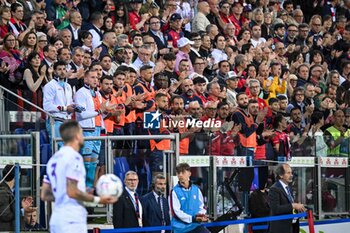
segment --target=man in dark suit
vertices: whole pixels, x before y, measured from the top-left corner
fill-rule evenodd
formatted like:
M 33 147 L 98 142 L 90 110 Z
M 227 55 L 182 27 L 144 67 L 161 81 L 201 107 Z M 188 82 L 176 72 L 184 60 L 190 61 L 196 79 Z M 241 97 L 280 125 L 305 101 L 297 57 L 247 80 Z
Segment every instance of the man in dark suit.
M 148 193 L 141 198 L 141 201 L 143 209 L 143 220 L 144 226 L 170 226 L 170 219 L 168 202 L 165 196 L 166 192 L 166 179 L 163 175 L 159 174 L 154 177 L 152 185 L 152 191 Z M 152 233 L 159 233 L 162 231 L 155 231 Z
M 161 31 L 161 22 L 159 17 L 157 16 L 152 16 L 149 20 L 150 24 L 150 28 L 148 32 L 149 35 L 154 38 L 156 44 L 160 54 L 164 54 L 163 55 L 169 52 L 167 48 L 168 44 L 166 37 L 164 35 Z
M 113 222 L 114 228 L 130 228 L 141 227 L 143 226 L 142 221 L 142 217 L 143 209 L 138 197 L 136 191 L 139 181 L 137 173 L 133 171 L 128 171 L 125 176 L 124 185 L 125 183 L 125 188 L 123 193 L 120 197 L 118 201 L 113 206 Z
M 293 176 L 291 167 L 287 164 L 279 164 L 275 171 L 277 182 L 271 187 L 268 195 L 269 199 L 270 207 L 272 216 L 277 215 L 281 215 L 292 214 L 296 212 L 305 212 L 306 210 L 303 204 L 295 202 L 292 193 L 291 189 L 289 185 L 292 181 Z M 299 220 L 295 219 L 288 219 L 286 220 L 272 221 L 269 225 L 269 233 L 299 233 Z
M 71 45 L 73 48 L 77 46 L 81 46 L 81 42 L 79 40 L 79 34 L 81 30 L 82 22 L 82 17 L 79 11 L 74 11 L 70 13 L 69 18 L 70 23 L 66 28 L 71 32 L 72 36 L 72 43 Z

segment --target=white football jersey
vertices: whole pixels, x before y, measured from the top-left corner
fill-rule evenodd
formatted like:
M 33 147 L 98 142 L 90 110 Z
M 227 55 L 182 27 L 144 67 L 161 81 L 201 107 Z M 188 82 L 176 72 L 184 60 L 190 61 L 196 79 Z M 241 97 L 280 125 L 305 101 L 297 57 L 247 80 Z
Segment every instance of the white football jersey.
M 87 223 L 87 212 L 82 203 L 69 197 L 67 193 L 67 178 L 78 181 L 77 185 L 79 190 L 86 193 L 85 179 L 86 173 L 82 156 L 70 146 L 64 146 L 50 158 L 50 159 L 47 165 L 47 176 L 44 182 L 49 183 L 55 198 L 55 204 L 50 221 L 50 225 L 62 224 L 66 222 L 83 223 Z

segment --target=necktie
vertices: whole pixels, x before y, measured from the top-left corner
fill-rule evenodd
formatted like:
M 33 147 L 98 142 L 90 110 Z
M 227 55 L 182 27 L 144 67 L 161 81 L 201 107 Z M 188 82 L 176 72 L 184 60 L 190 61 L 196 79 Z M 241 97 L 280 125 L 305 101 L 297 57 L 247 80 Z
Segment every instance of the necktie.
M 160 207 L 162 219 L 162 225 L 165 226 L 165 222 L 164 217 L 165 219 L 163 206 L 162 197 L 160 194 L 158 197 L 158 203 Z
M 287 188 L 286 186 L 289 201 L 292 203 L 294 202 L 293 196 L 291 192 L 289 185 Z
M 137 193 L 135 192 L 134 196 L 135 198 L 135 209 L 137 217 L 140 218 L 139 207 L 139 202 Z

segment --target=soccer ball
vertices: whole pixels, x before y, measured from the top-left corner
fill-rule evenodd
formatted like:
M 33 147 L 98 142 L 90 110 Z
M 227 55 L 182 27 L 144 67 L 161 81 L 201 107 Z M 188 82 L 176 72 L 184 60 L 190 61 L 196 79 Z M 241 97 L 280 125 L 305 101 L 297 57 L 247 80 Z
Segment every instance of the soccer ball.
M 122 182 L 116 175 L 112 174 L 104 174 L 106 175 L 102 175 L 98 180 L 96 186 L 96 191 L 99 196 L 114 196 L 118 198 L 120 197 L 123 192 L 123 184 Z

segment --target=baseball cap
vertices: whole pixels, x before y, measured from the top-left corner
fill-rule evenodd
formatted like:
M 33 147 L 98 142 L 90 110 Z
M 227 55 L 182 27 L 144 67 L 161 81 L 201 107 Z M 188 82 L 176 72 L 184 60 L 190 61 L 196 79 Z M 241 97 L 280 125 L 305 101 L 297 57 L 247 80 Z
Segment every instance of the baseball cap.
M 188 44 L 193 45 L 194 43 L 194 42 L 189 40 L 189 39 L 185 37 L 181 37 L 183 38 L 180 38 L 177 42 L 178 47 L 180 48 L 186 46 Z
M 235 0 L 232 5 L 233 6 L 235 6 L 237 4 L 242 4 L 240 5 L 244 6 L 244 1 L 240 0 Z
M 238 79 L 239 78 L 237 74 L 233 71 L 229 71 L 227 74 L 226 78 L 225 79 L 225 80 L 229 80 Z
M 170 21 L 174 21 L 177 20 L 182 19 L 181 15 L 177 13 L 175 13 L 171 15 L 170 20 Z
M 123 48 L 125 47 L 115 46 L 113 50 L 115 54 L 117 52 L 118 52 L 125 49 Z
M 290 80 L 298 80 L 297 76 L 293 74 L 290 74 L 289 77 Z

